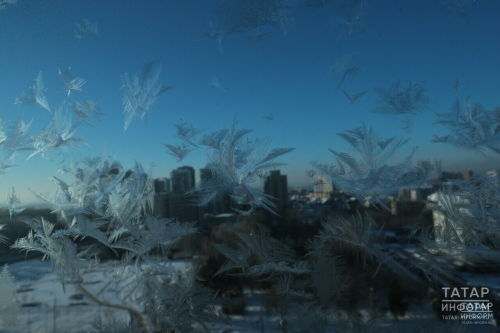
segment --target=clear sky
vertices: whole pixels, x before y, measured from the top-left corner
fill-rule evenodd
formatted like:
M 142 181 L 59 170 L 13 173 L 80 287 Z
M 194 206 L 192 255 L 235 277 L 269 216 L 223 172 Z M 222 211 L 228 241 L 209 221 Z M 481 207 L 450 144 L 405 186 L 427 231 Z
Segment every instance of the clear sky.
M 442 159 L 444 170 L 454 171 L 472 169 L 477 173 L 500 168 L 500 157 L 489 152 L 483 156 L 457 149 L 449 145 L 429 143 L 434 134 L 444 135 L 448 132 L 443 126 L 434 124 L 437 112 L 447 112 L 458 97 L 462 101 L 470 94 L 472 102 L 479 102 L 489 109 L 500 105 L 499 83 L 500 71 L 500 2 L 491 0 L 462 1 L 412 0 L 390 0 L 362 1 L 362 10 L 353 14 L 364 27 L 356 26 L 351 35 L 349 28 L 339 23 L 346 16 L 335 5 L 343 1 L 334 1 L 316 10 L 306 6 L 307 0 L 298 0 L 290 9 L 290 19 L 285 30 L 266 25 L 246 33 L 233 33 L 225 38 L 220 49 L 217 40 L 204 38 L 211 15 L 224 1 L 194 0 L 177 1 L 155 0 L 19 0 L 0 9 L 0 117 L 5 123 L 4 132 L 22 115 L 25 122 L 34 120 L 28 134 L 33 136 L 52 120 L 52 115 L 38 105 L 14 104 L 15 99 L 30 88 L 41 70 L 45 88 L 44 93 L 50 106 L 73 101 L 97 100 L 104 115 L 102 121 L 91 119 L 96 128 L 81 125 L 75 135 L 86 140 L 89 146 L 70 150 L 70 160 L 99 155 L 103 147 L 127 168 L 137 160 L 147 168 L 154 163 L 154 177 L 169 177 L 170 171 L 181 165 L 194 166 L 198 180 L 199 170 L 207 161 L 204 148 L 194 151 L 179 165 L 161 143 L 181 143 L 175 136 L 175 126 L 181 118 L 209 133 L 229 126 L 236 114 L 240 128 L 255 129 L 251 136 L 273 137 L 272 148 L 295 146 L 296 150 L 278 159 L 289 164 L 281 169 L 289 178 L 289 185 L 308 185 L 306 171 L 313 160 L 325 163 L 336 162 L 327 148 L 348 152 L 348 146 L 335 134 L 366 124 L 385 137 L 400 136 L 412 138 L 401 150 L 400 158 L 406 156 L 415 145 L 420 147 L 414 159 Z M 159 97 L 145 120 L 133 122 L 124 133 L 122 73 L 137 73 L 145 63 L 155 60 L 163 65 L 160 80 L 164 86 L 176 86 Z M 54 154 L 51 162 L 39 154 L 26 161 L 31 152 L 20 152 L 15 161 L 16 166 L 0 176 L 0 203 L 13 185 L 25 204 L 35 200 L 28 190 L 52 191 L 56 188 L 47 177 L 55 175 L 62 159 Z M 427 94 L 432 101 L 430 108 L 416 115 L 387 115 L 373 113 L 378 95 L 372 88 L 388 88 L 399 80 L 402 84 L 426 82 Z M 336 60 L 349 53 L 354 54 L 350 65 L 364 64 L 355 78 L 348 77 L 336 91 L 343 73 L 327 76 Z M 73 76 L 87 80 L 81 90 L 68 94 L 57 71 L 70 67 Z M 99 34 L 81 40 L 75 37 L 76 23 L 84 19 L 98 23 Z M 351 105 L 341 89 L 353 94 L 369 91 Z M 266 32 L 265 40 L 248 46 L 248 38 Z M 414 122 L 410 132 L 399 127 L 405 116 Z M 212 75 L 217 78 L 224 90 L 208 86 Z M 456 92 L 448 83 L 457 80 L 465 85 Z M 459 14 L 450 3 L 466 3 Z M 272 113 L 275 119 L 269 122 L 262 117 Z

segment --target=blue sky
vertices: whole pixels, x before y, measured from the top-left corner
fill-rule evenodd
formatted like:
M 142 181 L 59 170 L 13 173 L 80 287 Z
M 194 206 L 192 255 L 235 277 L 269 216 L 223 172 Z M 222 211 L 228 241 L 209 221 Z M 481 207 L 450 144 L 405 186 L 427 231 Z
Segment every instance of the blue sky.
M 483 156 L 457 149 L 446 144 L 430 144 L 433 134 L 446 135 L 446 128 L 434 124 L 436 112 L 447 112 L 457 98 L 463 101 L 466 96 L 490 109 L 500 105 L 498 90 L 500 46 L 498 39 L 500 31 L 500 4 L 491 0 L 468 1 L 466 19 L 451 11 L 444 1 L 418 0 L 379 0 L 364 3 L 370 7 L 362 15 L 372 32 L 350 36 L 334 22 L 339 13 L 331 4 L 315 11 L 302 5 L 307 1 L 300 1 L 291 10 L 293 17 L 285 33 L 271 26 L 261 27 L 262 31 L 269 32 L 268 39 L 248 47 L 245 38 L 253 33 L 233 33 L 224 40 L 222 52 L 218 49 L 216 39 L 202 39 L 211 13 L 224 1 L 110 0 L 42 0 L 38 1 L 18 0 L 17 5 L 7 5 L 0 13 L 0 118 L 6 122 L 4 130 L 21 116 L 27 122 L 34 119 L 29 133 L 33 135 L 52 120 L 51 115 L 40 106 L 14 105 L 15 98 L 27 91 L 41 70 L 46 88 L 44 92 L 50 105 L 73 101 L 98 100 L 104 116 L 102 121 L 92 120 L 97 128 L 82 125 L 75 134 L 88 142 L 89 147 L 70 151 L 70 159 L 99 155 L 103 147 L 126 167 L 132 167 L 135 159 L 147 168 L 153 162 L 155 177 L 168 177 L 171 170 L 181 165 L 192 165 L 198 172 L 207 162 L 203 148 L 193 152 L 179 165 L 161 143 L 177 144 L 174 125 L 182 118 L 208 133 L 228 127 L 236 114 L 241 128 L 255 129 L 252 136 L 273 138 L 272 147 L 296 147 L 294 151 L 278 159 L 289 164 L 281 170 L 289 176 L 289 185 L 307 185 L 306 171 L 314 159 L 324 163 L 336 162 L 327 148 L 348 152 L 348 146 L 335 134 L 366 124 L 385 137 L 396 136 L 410 137 L 410 141 L 400 151 L 400 158 L 406 156 L 415 145 L 420 147 L 414 159 L 442 159 L 444 169 L 455 171 L 469 169 L 480 172 L 499 168 L 500 157 L 488 152 Z M 154 60 L 162 64 L 161 83 L 176 87 L 160 96 L 146 120 L 134 122 L 124 133 L 123 96 L 121 73 L 137 73 L 145 63 Z M 432 108 L 409 118 L 415 122 L 410 133 L 398 127 L 404 116 L 374 114 L 377 93 L 371 88 L 388 88 L 399 80 L 403 83 L 426 81 Z M 52 162 L 37 155 L 26 162 L 29 153 L 19 153 L 12 169 L 0 176 L 0 198 L 4 198 L 12 185 L 25 203 L 35 200 L 27 188 L 37 191 L 53 191 L 56 187 L 47 179 L 58 171 L 61 158 L 56 156 Z M 349 77 L 340 87 L 350 93 L 369 91 L 352 105 L 339 88 L 340 75 L 324 78 L 337 58 L 355 52 L 353 63 L 366 62 L 352 82 Z M 68 95 L 57 72 L 70 66 L 73 75 L 87 80 L 82 90 Z M 75 23 L 83 19 L 97 22 L 100 34 L 80 41 L 74 37 Z M 207 86 L 211 73 L 219 80 L 225 91 Z M 447 83 L 457 80 L 466 85 L 456 93 Z M 268 122 L 261 117 L 271 113 L 276 120 Z

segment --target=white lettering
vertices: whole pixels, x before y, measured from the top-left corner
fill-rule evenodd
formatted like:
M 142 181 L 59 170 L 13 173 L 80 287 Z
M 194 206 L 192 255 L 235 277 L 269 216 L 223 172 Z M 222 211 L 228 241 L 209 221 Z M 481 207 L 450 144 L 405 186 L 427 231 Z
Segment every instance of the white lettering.
M 441 287 L 444 292 L 444 297 L 447 298 L 453 298 L 453 297 L 466 299 L 475 298 L 483 298 L 483 300 L 488 293 L 489 295 L 489 288 L 485 287 L 481 287 L 479 292 L 479 288 L 473 287 L 463 287 L 457 288 L 445 287 Z M 451 293 L 450 291 L 451 288 Z

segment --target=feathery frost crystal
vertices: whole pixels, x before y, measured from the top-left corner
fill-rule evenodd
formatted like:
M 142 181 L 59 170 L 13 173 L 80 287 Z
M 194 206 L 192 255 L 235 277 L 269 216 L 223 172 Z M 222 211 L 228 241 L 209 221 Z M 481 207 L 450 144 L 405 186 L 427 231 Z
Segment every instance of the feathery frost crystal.
M 81 40 L 93 35 L 95 36 L 99 36 L 99 32 L 98 27 L 96 22 L 92 22 L 87 19 L 83 19 L 82 21 L 75 24 L 76 28 L 75 32 L 75 36 L 76 38 Z
M 210 178 L 202 181 L 195 191 L 199 196 L 199 204 L 204 205 L 218 197 L 228 194 L 240 204 L 245 204 L 251 207 L 246 211 L 235 209 L 239 213 L 247 215 L 254 211 L 256 207 L 261 207 L 272 212 L 276 205 L 270 200 L 273 198 L 255 187 L 259 181 L 261 188 L 267 175 L 267 171 L 285 164 L 272 161 L 276 158 L 291 151 L 295 148 L 279 148 L 267 153 L 271 138 L 249 140 L 248 135 L 252 130 L 236 129 L 236 119 L 234 119 L 230 129 L 224 129 L 204 136 L 199 143 L 209 149 L 210 170 L 212 174 Z
M 463 107 L 458 98 L 449 113 L 437 113 L 438 118 L 436 122 L 447 127 L 450 133 L 449 135 L 439 137 L 436 135 L 432 142 L 442 142 L 451 144 L 457 148 L 474 151 L 476 153 L 482 153 L 486 148 L 496 153 L 500 154 L 500 106 L 488 111 L 485 107 L 478 103 L 471 105 L 470 101 L 470 97 L 467 97 Z
M 159 82 L 161 69 L 161 65 L 157 65 L 155 61 L 144 64 L 143 68 L 139 73 L 132 75 L 129 73 L 124 73 L 122 76 L 124 95 L 123 99 L 125 120 L 124 130 L 125 132 L 133 120 L 137 117 L 141 119 L 145 117 L 150 112 L 153 105 L 158 97 L 167 91 L 173 88 L 171 85 L 170 87 L 162 86 Z
M 417 147 L 413 149 L 412 153 L 403 161 L 395 165 L 385 164 L 399 148 L 409 141 L 396 137 L 381 139 L 374 131 L 363 124 L 363 126 L 338 134 L 341 138 L 349 143 L 355 156 L 329 149 L 337 157 L 338 165 L 321 164 L 316 162 L 312 163 L 316 170 L 329 179 L 337 189 L 353 195 L 363 202 L 367 201 L 385 206 L 383 202 L 387 197 L 396 193 L 401 189 L 417 188 L 428 183 L 437 177 L 440 167 L 438 161 L 434 166 L 428 161 L 421 160 L 412 166 L 411 159 Z
M 29 93 L 22 93 L 21 96 L 17 97 L 14 104 L 37 104 L 44 108 L 48 111 L 51 112 L 48 102 L 46 98 L 43 93 L 44 89 L 44 83 L 43 85 L 42 75 L 41 71 L 40 71 L 35 81 L 36 81 L 35 85 L 31 87 Z
M 427 91 L 425 82 L 417 84 L 413 84 L 410 82 L 407 87 L 402 86 L 399 81 L 388 89 L 374 88 L 375 91 L 379 93 L 379 99 L 376 103 L 380 104 L 373 112 L 377 113 L 398 115 L 399 114 L 410 114 L 414 115 L 423 110 L 429 109 L 428 105 L 432 102 L 428 96 L 424 94 Z

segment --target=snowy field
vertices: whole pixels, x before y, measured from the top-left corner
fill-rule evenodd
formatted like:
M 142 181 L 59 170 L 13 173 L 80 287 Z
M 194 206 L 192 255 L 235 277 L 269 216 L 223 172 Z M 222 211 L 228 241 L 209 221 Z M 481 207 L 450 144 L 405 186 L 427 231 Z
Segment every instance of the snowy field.
M 9 265 L 9 270 L 15 278 L 18 289 L 18 299 L 21 303 L 22 308 L 18 320 L 17 328 L 0 329 L 1 333 L 28 332 L 36 333 L 47 332 L 86 332 L 90 322 L 99 314 L 103 317 L 113 315 L 118 319 L 128 322 L 130 318 L 128 311 L 100 306 L 87 297 L 78 284 L 67 284 L 63 287 L 57 275 L 53 270 L 51 262 L 34 259 L 19 262 Z M 108 303 L 130 306 L 136 308 L 134 300 L 137 295 L 127 296 L 127 291 L 133 284 L 135 275 L 129 266 L 123 274 L 124 278 L 119 282 L 118 262 L 102 262 L 97 268 L 87 272 L 82 272 L 83 286 L 101 300 Z M 191 264 L 187 261 L 174 261 L 170 265 L 181 271 L 187 270 Z
M 17 297 L 22 307 L 17 323 L 17 327 L 9 328 L 0 327 L 0 333 L 60 333 L 74 333 L 86 332 L 90 324 L 98 314 L 103 317 L 113 316 L 123 322 L 130 322 L 130 316 L 128 311 L 101 306 L 90 299 L 78 284 L 67 284 L 63 287 L 57 275 L 53 270 L 51 262 L 37 259 L 31 259 L 10 264 L 9 271 L 14 275 L 18 289 Z M 119 279 L 118 262 L 109 261 L 101 263 L 91 271 L 82 272 L 83 286 L 102 301 L 113 304 L 125 305 L 140 310 L 137 306 L 139 294 L 127 292 L 134 286 L 135 274 L 131 267 L 127 267 L 121 280 Z M 210 331 L 215 333 L 246 332 L 275 332 L 279 325 L 279 315 L 262 306 L 261 292 L 257 290 L 244 290 L 247 301 L 246 314 L 242 316 L 231 316 L 228 321 L 229 325 L 222 325 L 210 326 Z M 480 279 L 476 276 L 463 276 L 469 283 L 487 285 L 496 293 L 500 280 L 500 276 L 484 276 Z M 434 314 L 425 309 L 411 306 L 405 318 L 399 318 L 411 326 L 411 316 L 417 315 L 423 317 L 433 318 Z M 190 262 L 185 260 L 172 260 L 168 262 L 174 268 L 182 272 L 190 268 Z M 395 321 L 388 312 L 385 317 L 378 320 L 379 328 L 390 326 Z M 368 311 L 360 310 L 360 316 L 365 319 L 369 319 Z M 477 332 L 485 332 L 486 327 L 475 327 Z
M 51 262 L 32 259 L 14 263 L 8 266 L 10 273 L 14 275 L 18 290 L 17 298 L 21 303 L 22 308 L 17 321 L 17 327 L 6 328 L 0 327 L 0 333 L 74 333 L 81 333 L 86 332 L 92 320 L 99 314 L 103 317 L 112 316 L 124 322 L 129 322 L 130 316 L 128 311 L 100 306 L 87 297 L 82 289 L 76 284 L 67 284 L 63 287 L 57 275 L 53 270 Z M 129 268 L 125 271 L 123 279 L 118 283 L 117 261 L 101 262 L 98 267 L 88 272 L 82 272 L 83 286 L 104 302 L 129 306 L 138 309 L 135 301 L 137 294 L 128 297 L 127 290 L 134 285 L 134 272 Z M 225 325 L 211 326 L 211 332 L 272 332 L 278 325 L 279 315 L 267 313 L 262 309 L 258 292 L 247 300 L 247 314 L 243 316 L 232 316 L 230 320 L 231 326 Z M 171 265 L 179 271 L 186 271 L 190 266 L 190 261 L 172 260 Z

